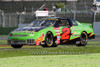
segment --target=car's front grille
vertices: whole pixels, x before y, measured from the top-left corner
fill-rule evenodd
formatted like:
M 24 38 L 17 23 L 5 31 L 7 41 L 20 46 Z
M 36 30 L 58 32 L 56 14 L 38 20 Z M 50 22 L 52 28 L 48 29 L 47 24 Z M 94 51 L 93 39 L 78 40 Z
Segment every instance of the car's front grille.
M 15 44 L 16 45 L 21 44 L 34 45 L 35 43 L 34 39 L 28 39 L 26 40 L 8 40 L 8 44 L 10 45 L 11 44 Z
M 35 43 L 34 39 L 27 39 L 27 44 L 35 44 Z
M 26 37 L 28 35 L 14 35 L 12 36 L 19 37 Z

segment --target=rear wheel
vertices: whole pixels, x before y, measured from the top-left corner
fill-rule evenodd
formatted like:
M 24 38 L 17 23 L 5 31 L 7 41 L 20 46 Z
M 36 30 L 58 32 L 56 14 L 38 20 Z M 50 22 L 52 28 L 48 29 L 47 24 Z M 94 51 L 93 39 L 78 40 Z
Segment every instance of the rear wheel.
M 86 45 L 88 41 L 88 37 L 86 33 L 87 32 L 82 32 L 82 33 L 79 40 L 80 40 L 80 43 L 76 45 L 79 46 L 86 46 Z
M 20 48 L 24 45 L 12 45 L 14 44 L 10 45 L 14 48 Z

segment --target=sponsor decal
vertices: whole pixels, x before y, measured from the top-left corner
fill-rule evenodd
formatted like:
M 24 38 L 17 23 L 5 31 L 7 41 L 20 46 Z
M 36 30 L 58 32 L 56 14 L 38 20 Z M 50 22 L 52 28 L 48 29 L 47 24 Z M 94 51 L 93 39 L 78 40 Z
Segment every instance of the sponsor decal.
M 40 36 L 37 40 L 36 38 L 35 44 L 38 45 L 40 44 L 40 40 L 41 42 L 44 38 L 44 34 L 43 32 L 42 36 Z
M 45 28 L 46 27 L 25 27 L 23 28 L 19 28 L 14 30 L 13 32 L 27 32 L 25 33 L 29 32 L 30 32 L 30 33 L 34 31 L 38 31 Z
M 55 42 L 56 44 L 60 44 L 60 32 L 59 27 L 57 28 L 52 28 L 54 29 L 56 34 L 57 34 L 57 40 Z
M 30 34 L 30 36 L 34 36 L 34 34 Z
M 41 42 L 41 44 L 45 44 L 45 42 Z
M 91 28 L 83 27 L 79 27 L 77 28 L 71 27 L 72 30 L 84 30 L 82 29 L 87 30 L 91 30 Z
M 60 39 L 60 36 L 58 36 L 56 37 Z

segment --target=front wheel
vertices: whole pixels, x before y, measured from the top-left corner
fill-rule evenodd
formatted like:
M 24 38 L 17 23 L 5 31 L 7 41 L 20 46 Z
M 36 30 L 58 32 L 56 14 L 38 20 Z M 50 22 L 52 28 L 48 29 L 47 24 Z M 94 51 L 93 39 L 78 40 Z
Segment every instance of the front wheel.
M 24 45 L 12 45 L 14 44 L 10 45 L 14 48 L 20 48 Z
M 88 41 L 88 37 L 86 33 L 87 32 L 82 32 L 79 40 L 80 42 L 80 43 L 76 45 L 78 46 L 86 46 L 86 45 Z
M 54 45 L 54 40 L 53 35 L 49 30 L 46 34 L 45 39 L 45 45 L 40 45 L 43 47 L 57 47 L 57 45 Z

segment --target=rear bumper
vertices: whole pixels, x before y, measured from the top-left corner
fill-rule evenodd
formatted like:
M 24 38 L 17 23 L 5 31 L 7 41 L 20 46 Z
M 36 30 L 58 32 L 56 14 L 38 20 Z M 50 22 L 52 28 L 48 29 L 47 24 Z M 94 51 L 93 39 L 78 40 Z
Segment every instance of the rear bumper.
M 91 36 L 90 35 L 89 39 L 95 39 L 95 34 Z
M 8 44 L 9 45 L 13 44 L 14 45 L 35 45 L 35 40 L 33 39 L 28 39 L 26 40 L 7 40 Z

